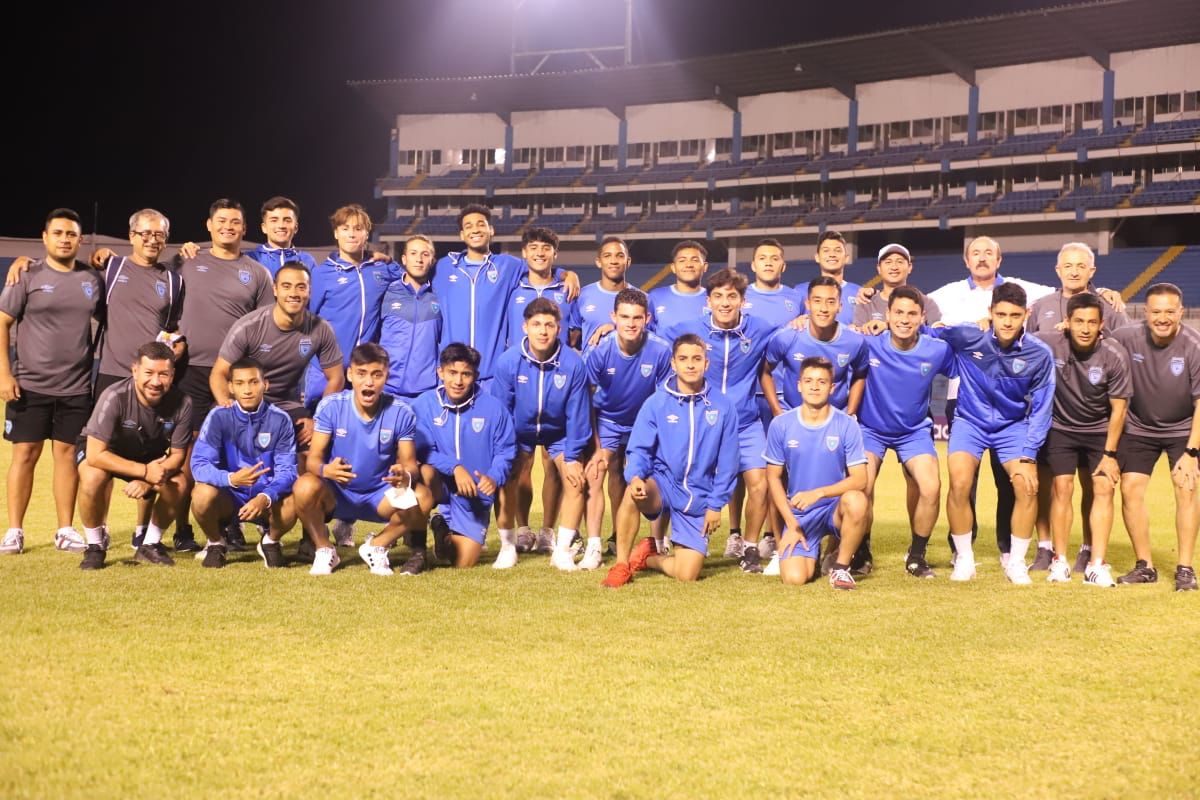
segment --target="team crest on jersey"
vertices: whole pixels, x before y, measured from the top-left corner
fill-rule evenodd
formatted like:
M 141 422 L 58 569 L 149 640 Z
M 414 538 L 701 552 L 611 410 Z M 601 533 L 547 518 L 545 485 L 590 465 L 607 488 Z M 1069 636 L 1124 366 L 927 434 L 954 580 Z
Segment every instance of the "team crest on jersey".
M 301 338 L 299 341 L 299 352 L 301 356 L 307 356 L 311 352 L 312 344 L 311 338 Z
M 377 270 L 372 272 L 372 276 L 377 284 L 383 284 L 388 282 L 387 275 L 382 271 Z
M 1169 364 L 1169 368 L 1172 374 L 1177 377 L 1183 374 L 1185 361 L 1183 357 L 1171 357 Z
M 920 362 L 920 372 L 922 376 L 927 376 L 931 372 L 932 368 L 932 362 Z
M 163 420 L 160 418 L 159 422 L 161 423 L 165 432 L 169 434 L 173 431 L 175 425 L 174 421 L 170 420 Z
M 260 432 L 257 436 L 256 442 L 261 449 L 265 449 L 270 446 L 271 438 L 271 432 Z
M 393 433 L 392 429 L 380 429 L 379 440 L 381 445 L 387 445 L 391 441 Z
M 704 417 L 707 424 L 714 427 L 717 422 L 719 415 L 719 409 L 709 409 L 705 411 Z
M 94 287 L 90 282 L 86 282 L 82 284 L 83 292 L 88 299 L 92 299 L 94 292 Z
M 561 389 L 565 387 L 566 381 L 566 375 L 558 373 L 553 376 L 553 383 L 556 389 Z
M 652 364 L 646 363 L 640 364 L 640 371 L 642 376 L 648 378 L 652 375 L 653 368 Z M 613 371 L 615 374 L 615 369 Z
M 244 269 L 240 269 L 238 273 L 238 277 L 240 282 L 244 285 L 249 285 L 251 279 L 251 275 L 249 271 Z
M 848 353 L 838 353 L 837 356 L 837 365 L 841 368 L 847 366 L 850 357 Z
M 1012 368 L 1014 373 L 1018 374 L 1022 373 L 1027 365 L 1027 361 L 1017 358 L 1012 361 Z
M 490 266 L 486 273 L 487 278 L 491 283 L 495 284 L 498 279 L 498 271 L 496 267 Z
M 431 302 L 430 307 L 432 313 L 436 314 L 440 313 L 440 305 L 436 302 Z
M 751 340 L 743 337 L 740 341 L 739 348 L 743 354 L 748 354 L 752 346 Z
M 788 311 L 794 313 L 796 308 L 794 303 L 790 300 L 784 300 L 785 309 Z
M 564 294 L 560 292 L 554 292 L 553 297 L 554 301 L 558 304 L 562 304 L 564 302 L 565 298 Z
M 1093 385 L 1097 385 L 1103 377 L 1103 370 L 1099 367 L 1090 367 L 1087 374 L 1089 382 Z
M 835 452 L 839 444 L 840 437 L 835 435 L 830 435 L 825 437 L 825 447 L 831 452 Z
M 486 419 L 482 417 L 472 417 L 471 424 L 472 430 L 476 433 L 481 433 L 486 422 Z
M 156 292 L 160 298 L 164 298 L 166 295 L 166 284 L 158 280 L 155 285 Z

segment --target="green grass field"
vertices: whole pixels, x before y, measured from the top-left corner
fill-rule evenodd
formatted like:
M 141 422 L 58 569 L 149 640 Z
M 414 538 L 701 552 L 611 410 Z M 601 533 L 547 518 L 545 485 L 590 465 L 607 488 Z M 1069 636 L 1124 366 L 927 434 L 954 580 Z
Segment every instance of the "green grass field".
M 300 565 L 272 574 L 250 552 L 216 573 L 185 557 L 174 570 L 132 565 L 128 539 L 133 503 L 117 499 L 109 568 L 92 574 L 77 570 L 78 556 L 54 551 L 47 453 L 27 527 L 27 554 L 0 560 L 0 797 L 775 797 L 1196 797 L 1200 743 L 1194 714 L 1200 685 L 1200 597 L 1171 592 L 1174 555 L 1171 498 L 1165 469 L 1155 476 L 1154 534 L 1160 583 L 1105 591 L 1073 583 L 1017 588 L 1003 580 L 988 525 L 981 534 L 979 579 L 968 585 L 950 585 L 944 518 L 930 550 L 939 580 L 919 583 L 902 572 L 907 536 L 899 478 L 890 459 L 882 482 L 875 536 L 876 570 L 854 593 L 836 593 L 823 582 L 792 590 L 712 557 L 701 582 L 686 587 L 652 574 L 615 593 L 599 586 L 601 574 L 560 575 L 543 556 L 527 557 L 512 571 L 441 569 L 416 579 L 370 577 L 354 553 L 331 578 L 312 578 Z M 1132 563 L 1127 538 L 1119 524 L 1111 558 L 1120 573 Z M 0 469 L 7 469 L 8 448 L 0 445 Z

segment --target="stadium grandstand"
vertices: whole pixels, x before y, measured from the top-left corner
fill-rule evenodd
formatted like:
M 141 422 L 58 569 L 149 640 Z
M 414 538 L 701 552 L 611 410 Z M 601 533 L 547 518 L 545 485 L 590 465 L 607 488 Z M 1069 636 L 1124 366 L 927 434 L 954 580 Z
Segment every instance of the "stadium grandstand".
M 634 243 L 635 281 L 654 282 L 670 243 L 686 237 L 709 241 L 716 261 L 747 265 L 754 241 L 765 235 L 782 240 L 789 260 L 810 259 L 818 234 L 837 227 L 858 249 L 848 277 L 864 282 L 875 274 L 871 252 L 886 240 L 906 242 L 916 254 L 915 284 L 928 289 L 962 277 L 960 249 L 964 238 L 986 232 L 1004 243 L 1006 272 L 1054 284 L 1052 252 L 1065 240 L 1087 240 L 1102 257 L 1103 281 L 1133 300 L 1154 279 L 1172 280 L 1200 298 L 1200 247 L 1186 247 L 1200 214 L 1200 18 L 1193 0 L 1103 0 L 1088 3 L 675 62 L 447 79 L 362 80 L 350 84 L 394 122 L 387 175 L 376 181 L 376 195 L 387 200 L 387 219 L 376 231 L 385 243 L 418 231 L 448 245 L 457 241 L 456 210 L 477 201 L 495 209 L 497 242 L 515 242 L 529 225 L 548 226 L 562 237 L 560 264 L 589 265 L 598 239 L 618 234 Z M 1156 230 L 1143 247 L 1123 247 L 1123 225 Z

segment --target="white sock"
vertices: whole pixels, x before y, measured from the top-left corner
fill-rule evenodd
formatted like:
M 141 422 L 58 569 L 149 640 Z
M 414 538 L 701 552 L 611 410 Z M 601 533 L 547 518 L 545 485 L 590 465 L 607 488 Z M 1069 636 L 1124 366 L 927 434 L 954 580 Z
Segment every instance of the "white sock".
M 277 541 L 270 537 L 269 533 L 264 533 L 262 537 L 262 544 L 275 544 Z
M 147 527 L 143 544 L 148 545 L 157 544 L 161 542 L 163 534 L 163 530 L 158 526 L 152 522 Z
M 1024 564 L 1026 555 L 1030 544 L 1030 539 L 1012 536 L 1009 559 L 1010 564 L 1017 563 Z
M 507 547 L 511 546 L 515 547 L 516 542 L 514 529 L 499 529 L 499 537 L 502 547 Z
M 562 550 L 567 550 L 576 535 L 576 531 L 559 525 L 557 532 L 556 548 Z
M 1090 554 L 1092 549 L 1090 545 L 1085 543 L 1080 546 L 1079 551 L 1080 554 Z
M 586 550 L 589 551 L 600 551 L 602 548 L 602 539 L 598 536 L 588 536 Z
M 1037 545 L 1038 549 L 1053 550 L 1053 545 L 1052 541 L 1048 540 L 1039 541 Z
M 84 532 L 86 543 L 90 545 L 103 545 L 103 526 L 99 526 L 97 527 L 85 527 Z
M 657 551 L 662 552 L 665 547 L 665 536 L 655 536 L 654 539 Z
M 227 546 L 227 543 L 224 537 L 221 537 L 217 539 L 206 539 L 206 547 L 215 545 L 222 546 Z
M 974 562 L 972 534 L 970 532 L 963 534 L 950 534 L 955 546 L 955 550 L 961 560 L 964 558 Z
M 135 537 L 144 537 L 146 533 L 146 525 L 136 525 L 134 533 Z

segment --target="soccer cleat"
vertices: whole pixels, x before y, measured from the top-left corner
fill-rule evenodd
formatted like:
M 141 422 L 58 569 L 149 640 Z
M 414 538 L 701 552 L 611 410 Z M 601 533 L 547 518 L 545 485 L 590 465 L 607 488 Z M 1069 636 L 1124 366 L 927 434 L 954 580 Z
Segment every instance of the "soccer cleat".
M 1153 567 L 1148 565 L 1146 561 L 1138 559 L 1135 563 L 1134 569 L 1117 579 L 1118 584 L 1145 584 L 1156 583 L 1158 578 L 1157 570 Z
M 306 533 L 302 531 L 301 538 L 296 551 L 296 559 L 301 562 L 311 564 L 315 557 L 316 548 L 314 543 L 310 537 Z
M 354 530 L 353 521 L 341 520 L 335 520 L 330 528 L 330 535 L 335 541 L 336 547 L 354 547 Z
M 769 577 L 778 576 L 780 575 L 780 560 L 778 552 L 774 552 L 767 564 L 763 569 L 762 574 Z
M 932 568 L 928 564 L 926 558 L 922 555 L 913 556 L 911 553 L 906 556 L 905 568 L 908 574 L 914 577 L 924 579 L 931 579 L 935 578 L 935 574 Z
M 649 556 L 657 554 L 657 549 L 653 537 L 645 537 L 638 542 L 634 547 L 631 553 L 629 561 L 629 569 L 633 574 L 644 569 Z
M 359 556 L 368 567 L 371 574 L 382 576 L 390 576 L 394 574 L 390 563 L 386 547 L 372 545 L 372 536 L 368 536 L 366 540 L 358 549 Z
M 856 589 L 856 583 L 851 573 L 848 569 L 835 568 L 829 572 L 829 582 L 831 587 L 838 590 L 852 590 Z
M 340 558 L 337 553 L 336 548 L 332 547 L 323 547 L 317 549 L 312 567 L 310 569 L 310 575 L 319 576 L 330 575 L 340 563 Z
M 72 527 L 67 527 L 61 528 L 56 532 L 54 540 L 56 549 L 62 551 L 80 553 L 85 551 L 87 545 L 81 534 Z
M 413 552 L 400 569 L 399 574 L 403 576 L 416 576 L 428 571 L 427 558 L 427 552 L 424 550 L 418 550 Z
M 583 570 L 594 570 L 602 566 L 603 560 L 603 555 L 600 547 L 588 547 L 585 551 L 583 558 L 577 565 L 578 569 Z
M 552 551 L 551 558 L 551 564 L 560 571 L 569 572 L 577 571 L 579 568 L 575 562 L 572 554 L 569 549 L 556 548 Z
M 629 565 L 624 563 L 616 563 L 611 567 L 601 585 L 608 588 L 618 588 L 627 584 L 632 580 L 632 572 Z
M 1196 574 L 1193 567 L 1184 565 L 1177 565 L 1175 576 L 1175 591 L 1197 591 L 1198 587 Z
M 213 569 L 224 568 L 226 561 L 226 546 L 222 544 L 209 543 L 204 550 L 205 555 L 202 564 L 203 567 Z
M 518 558 L 517 548 L 513 545 L 509 544 L 502 544 L 492 567 L 496 569 L 509 569 L 516 565 Z
M 1028 571 L 1033 572 L 1040 572 L 1049 570 L 1054 559 L 1054 554 L 1052 550 L 1037 546 L 1034 561 L 1028 566 Z
M 755 543 L 747 543 L 744 549 L 739 564 L 743 572 L 754 574 L 761 574 L 762 570 L 761 559 L 759 551 Z
M 203 548 L 196 542 L 191 526 L 181 527 L 178 526 L 173 538 L 173 544 L 175 552 L 197 552 Z
M 555 548 L 555 532 L 550 528 L 544 527 L 539 529 L 536 538 L 534 552 L 542 554 L 551 554 Z
M 9 528 L 6 533 L 2 542 L 0 542 L 0 554 L 13 555 L 19 554 L 23 552 L 24 540 L 23 530 L 16 528 Z
M 430 518 L 429 527 L 433 534 L 434 554 L 435 559 L 439 561 L 453 561 L 455 556 L 455 549 L 452 542 L 450 529 L 444 517 L 440 514 L 435 513 Z
M 263 560 L 265 567 L 269 569 L 274 569 L 283 568 L 286 563 L 281 546 L 279 542 L 267 542 L 261 539 L 256 547 L 257 552 Z
M 870 574 L 873 569 L 873 556 L 869 547 L 869 543 L 857 549 L 852 558 L 850 564 L 850 570 L 853 575 L 865 576 Z
M 1091 550 L 1081 548 L 1078 552 L 1072 570 L 1072 574 L 1085 574 L 1090 562 Z
M 777 549 L 776 542 L 776 537 L 771 533 L 766 533 L 759 541 L 757 547 L 760 557 L 764 559 L 769 559 L 773 557 Z
M 528 526 L 519 526 L 515 532 L 515 540 L 518 553 L 529 553 L 534 551 L 537 541 L 537 537 Z
M 239 520 L 235 519 L 226 524 L 224 534 L 228 549 L 233 551 L 240 552 L 246 551 L 248 547 L 244 534 L 242 524 Z
M 950 578 L 951 581 L 960 582 L 970 581 L 976 577 L 976 568 L 974 558 L 967 558 L 960 555 L 955 560 Z
M 175 562 L 168 553 L 166 547 L 160 542 L 158 543 L 149 545 L 143 544 L 136 550 L 134 558 L 136 562 L 164 566 L 174 566 Z
M 91 544 L 86 547 L 83 558 L 80 564 L 80 570 L 97 570 L 101 569 L 105 566 L 106 550 L 99 545 Z
M 1028 573 L 1028 569 L 1023 560 L 1015 559 L 1009 559 L 1007 564 L 1004 569 L 1005 575 L 1010 582 L 1016 585 L 1029 585 L 1033 582 Z
M 745 543 L 743 538 L 739 532 L 731 532 L 727 539 L 724 554 L 725 558 L 741 558 L 745 547 Z
M 1106 563 L 1094 565 L 1090 564 L 1085 568 L 1084 577 L 1084 584 L 1094 586 L 1105 588 L 1112 588 L 1117 585 L 1111 574 L 1111 566 Z
M 1047 578 L 1047 582 L 1069 582 L 1071 578 L 1071 573 L 1070 566 L 1064 557 L 1055 556 L 1052 560 L 1048 571 Z

